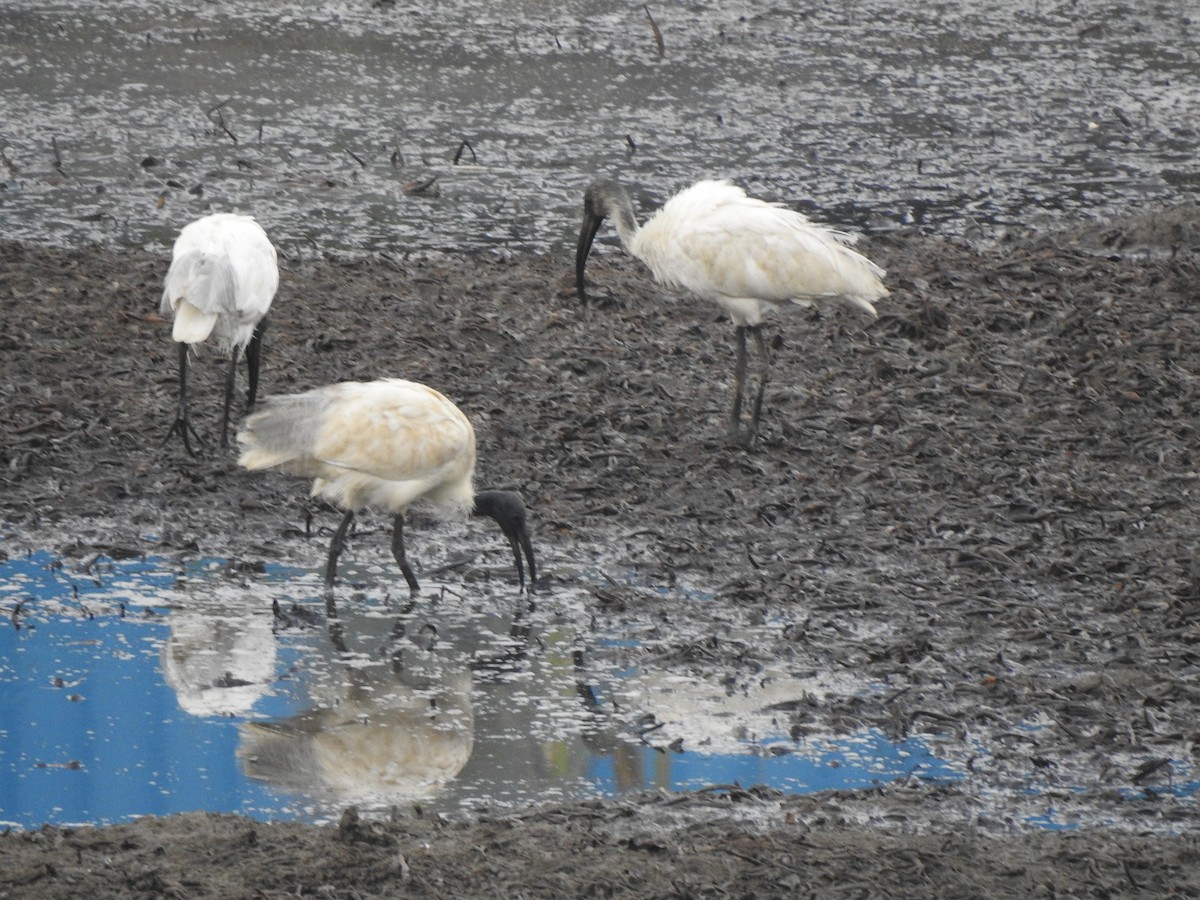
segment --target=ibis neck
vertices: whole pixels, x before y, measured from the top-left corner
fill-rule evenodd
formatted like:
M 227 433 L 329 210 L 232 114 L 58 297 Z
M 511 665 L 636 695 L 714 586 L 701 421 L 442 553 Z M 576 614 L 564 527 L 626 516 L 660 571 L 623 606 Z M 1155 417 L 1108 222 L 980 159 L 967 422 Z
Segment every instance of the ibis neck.
M 611 211 L 611 218 L 620 240 L 626 248 L 630 248 L 639 231 L 639 226 L 636 219 L 632 202 L 627 196 L 623 196 L 621 202 L 615 203 Z

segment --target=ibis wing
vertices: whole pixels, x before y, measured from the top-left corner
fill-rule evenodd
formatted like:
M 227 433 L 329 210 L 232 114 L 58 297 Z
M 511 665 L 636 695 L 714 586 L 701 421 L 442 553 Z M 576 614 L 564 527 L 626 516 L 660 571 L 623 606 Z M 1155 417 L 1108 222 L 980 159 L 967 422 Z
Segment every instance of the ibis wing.
M 887 294 L 880 281 L 884 271 L 848 246 L 854 238 L 809 221 L 805 216 L 778 205 L 747 197 L 741 189 L 724 182 L 704 181 L 674 196 L 636 236 L 634 252 L 650 266 L 659 282 L 682 287 L 707 300 L 756 300 L 775 304 L 837 298 L 869 309 L 869 301 Z
M 446 397 L 422 385 L 398 380 L 385 380 L 367 383 L 350 382 L 335 384 L 298 394 L 269 397 L 248 417 L 238 438 L 243 447 L 240 464 L 249 469 L 277 468 L 311 477 L 332 478 L 355 472 L 388 482 L 427 478 L 458 459 L 469 468 L 474 463 L 474 433 L 469 421 Z
M 742 205 L 727 207 L 728 216 L 719 221 L 713 216 L 676 236 L 674 255 L 677 261 L 678 284 L 708 299 L 733 298 L 752 298 L 775 303 L 838 298 L 872 300 L 887 294 L 880 280 L 885 271 L 844 244 L 837 233 L 813 224 L 794 212 L 755 201 L 753 206 Z
M 469 421 L 453 404 L 436 391 L 412 382 L 384 382 L 334 386 L 346 389 L 335 403 L 329 404 L 323 412 L 311 452 L 313 458 L 334 469 L 365 474 L 384 481 L 424 480 L 457 463 L 469 449 L 473 458 L 474 435 Z
M 226 245 L 229 257 L 237 274 L 237 310 L 242 320 L 256 322 L 267 314 L 278 289 L 279 275 L 276 250 L 260 226 L 249 217 L 239 217 L 240 221 L 227 237 Z

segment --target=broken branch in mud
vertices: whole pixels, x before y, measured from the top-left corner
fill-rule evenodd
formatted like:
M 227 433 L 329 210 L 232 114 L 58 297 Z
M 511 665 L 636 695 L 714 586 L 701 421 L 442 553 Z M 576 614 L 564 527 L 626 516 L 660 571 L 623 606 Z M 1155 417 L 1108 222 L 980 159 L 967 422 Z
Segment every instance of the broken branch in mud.
M 436 174 L 425 179 L 406 183 L 401 188 L 404 193 L 416 195 L 431 194 L 436 193 L 436 184 L 440 176 Z
M 458 165 L 462 156 L 464 149 L 470 151 L 472 163 L 477 163 L 477 158 L 472 146 L 466 139 L 463 139 L 460 144 L 453 158 L 453 165 Z
M 66 177 L 72 177 L 65 170 L 61 152 L 58 145 L 56 136 L 51 136 L 51 143 L 54 168 L 61 174 Z
M 643 5 L 654 37 L 658 55 L 661 57 L 665 55 L 665 43 L 662 34 L 647 5 Z
M 240 143 L 237 137 L 227 126 L 223 116 L 223 108 L 234 98 L 227 98 L 206 110 L 206 116 L 213 122 L 213 113 L 216 113 L 215 124 L 236 144 Z

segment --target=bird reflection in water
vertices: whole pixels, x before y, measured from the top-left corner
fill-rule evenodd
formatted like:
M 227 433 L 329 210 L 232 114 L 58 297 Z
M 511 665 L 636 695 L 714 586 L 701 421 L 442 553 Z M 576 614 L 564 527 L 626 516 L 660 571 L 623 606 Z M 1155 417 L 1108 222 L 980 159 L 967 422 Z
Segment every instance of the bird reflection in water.
M 161 661 L 165 680 L 174 691 L 180 707 L 189 714 L 200 717 L 247 714 L 275 679 L 276 645 L 269 621 L 260 615 L 202 613 L 194 610 L 179 610 L 169 617 L 171 632 L 163 647 Z
M 436 625 L 426 624 L 410 634 L 412 602 L 400 613 L 378 653 L 383 658 L 363 666 L 361 655 L 352 653 L 333 600 L 326 598 L 328 636 L 341 661 L 322 704 L 292 717 L 243 723 L 238 754 L 247 775 L 300 795 L 376 808 L 429 799 L 461 772 L 472 754 L 475 732 L 472 662 L 462 653 L 439 647 Z M 513 639 L 524 640 L 526 630 L 514 621 Z M 510 651 L 515 657 L 524 652 L 519 642 Z

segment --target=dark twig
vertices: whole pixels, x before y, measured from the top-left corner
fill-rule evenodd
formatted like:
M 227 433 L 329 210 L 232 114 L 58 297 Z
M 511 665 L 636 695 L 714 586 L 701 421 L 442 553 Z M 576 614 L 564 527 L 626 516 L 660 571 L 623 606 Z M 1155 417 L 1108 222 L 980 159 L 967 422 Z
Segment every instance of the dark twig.
M 461 143 L 454 156 L 453 161 L 453 165 L 458 165 L 462 156 L 464 149 L 469 150 L 471 154 L 472 163 L 477 163 L 476 155 L 472 147 L 468 141 L 464 139 Z
M 223 115 L 219 110 L 217 116 L 218 116 L 217 123 L 224 133 L 232 140 L 234 144 L 238 144 L 239 140 L 226 125 L 223 118 Z
M 1139 784 L 1153 774 L 1157 772 L 1165 767 L 1169 767 L 1171 762 L 1170 758 L 1156 758 L 1143 763 L 1131 777 L 1130 781 L 1134 784 Z
M 658 53 L 660 57 L 665 55 L 665 44 L 662 34 L 649 9 L 645 4 L 644 7 L 655 41 Z
M 62 157 L 58 146 L 56 137 L 52 136 L 51 140 L 53 156 L 54 156 L 54 168 L 61 174 L 65 175 L 67 174 L 64 170 Z
M 435 175 L 423 180 L 410 182 L 402 186 L 402 190 L 406 193 L 411 194 L 422 194 L 429 193 L 436 183 L 440 176 Z
M 216 112 L 216 125 L 232 140 L 234 144 L 238 144 L 239 140 L 225 124 L 222 110 L 233 98 L 227 98 L 205 111 L 207 116 L 212 120 L 212 114 Z

